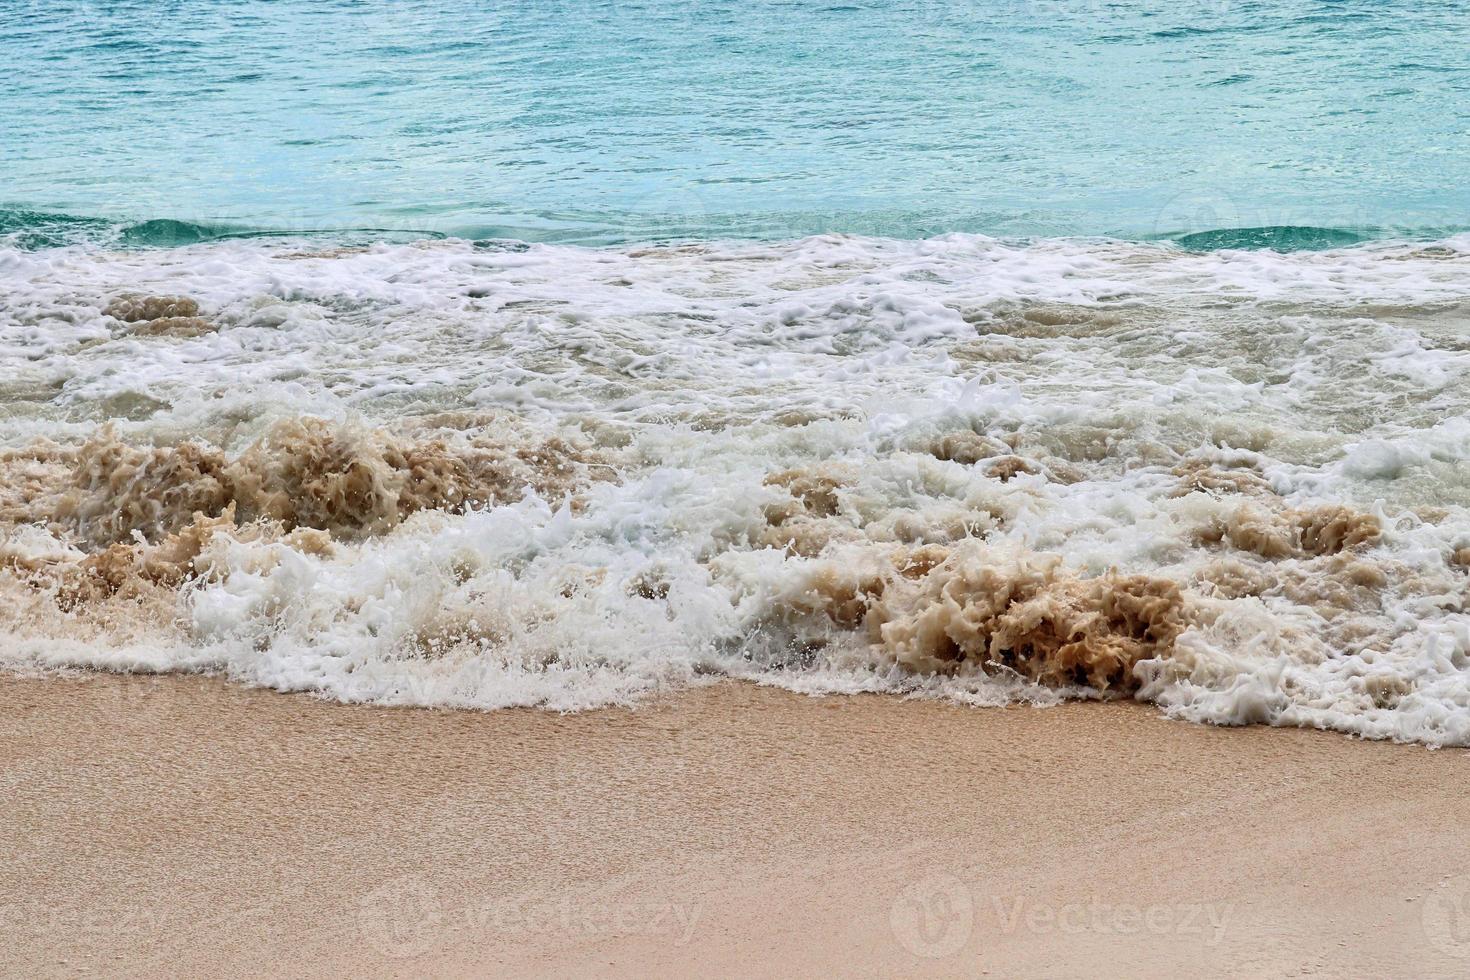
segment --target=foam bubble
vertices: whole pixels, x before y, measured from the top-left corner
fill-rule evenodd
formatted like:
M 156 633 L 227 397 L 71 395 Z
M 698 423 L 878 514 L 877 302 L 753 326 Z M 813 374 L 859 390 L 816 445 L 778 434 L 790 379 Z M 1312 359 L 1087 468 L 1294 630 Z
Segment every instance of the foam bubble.
M 214 671 L 247 682 L 364 702 L 570 709 L 625 702 L 726 675 L 817 693 L 883 691 L 981 704 L 1129 695 L 1190 721 L 1314 726 L 1430 744 L 1470 744 L 1470 617 L 1465 608 L 1470 545 L 1470 388 L 1457 325 L 1470 298 L 1470 238 L 1424 246 L 1384 243 L 1306 253 L 1184 251 L 1175 246 L 1050 240 L 1023 245 L 958 234 L 920 242 L 828 236 L 792 242 L 594 250 L 559 246 L 495 249 L 458 241 L 325 249 L 297 242 L 227 241 L 162 251 L 0 250 L 8 301 L 0 313 L 0 587 L 9 666 Z

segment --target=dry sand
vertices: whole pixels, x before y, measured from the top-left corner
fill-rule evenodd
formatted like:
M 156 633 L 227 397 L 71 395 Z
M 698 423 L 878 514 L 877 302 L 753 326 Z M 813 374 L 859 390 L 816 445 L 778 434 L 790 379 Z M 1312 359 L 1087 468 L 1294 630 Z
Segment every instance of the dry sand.
M 765 976 L 860 975 L 1463 975 L 1470 970 L 1470 842 L 1465 831 L 1467 752 L 1362 742 L 1323 732 L 1190 727 L 1128 703 L 988 710 L 874 697 L 813 699 L 727 682 L 641 707 L 564 716 L 522 710 L 488 714 L 343 706 L 199 678 L 3 679 L 4 927 L 0 942 L 5 974 L 681 975 L 694 971 Z

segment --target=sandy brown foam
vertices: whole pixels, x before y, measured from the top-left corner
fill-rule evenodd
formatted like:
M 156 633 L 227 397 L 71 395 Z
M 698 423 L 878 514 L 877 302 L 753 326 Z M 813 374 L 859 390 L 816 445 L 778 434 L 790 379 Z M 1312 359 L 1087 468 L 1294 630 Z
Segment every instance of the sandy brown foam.
M 754 546 L 782 550 L 791 556 L 816 557 L 835 545 L 858 543 L 878 544 L 875 554 L 885 554 L 893 543 L 914 545 L 951 543 L 985 535 L 1005 522 L 1005 509 L 997 499 L 979 498 L 936 504 L 923 509 L 889 508 L 877 510 L 843 502 L 858 480 L 858 470 L 850 465 L 828 463 L 776 472 L 766 477 L 764 485 L 778 492 L 778 498 L 762 508 L 766 524 L 752 537 Z
M 102 312 L 124 325 L 124 332 L 137 335 L 190 337 L 213 331 L 215 327 L 210 321 L 201 316 L 198 302 L 191 298 L 180 296 L 146 296 L 128 294 L 114 298 Z
M 1243 506 L 1235 510 L 1226 520 L 1214 522 L 1201 531 L 1200 538 L 1205 545 L 1227 543 L 1232 547 L 1267 559 L 1329 555 L 1372 543 L 1380 537 L 1382 529 L 1376 516 L 1336 505 L 1299 509 L 1291 508 L 1271 509 L 1255 506 Z
M 1150 576 L 1109 574 L 1085 579 L 1063 569 L 1059 556 L 1021 553 L 1005 555 L 979 546 L 960 550 L 918 577 L 911 587 L 887 588 L 871 610 L 869 625 L 898 664 L 920 673 L 950 673 L 967 664 L 991 672 L 1008 671 L 1049 686 L 1090 686 L 1100 691 L 1129 691 L 1137 686 L 1131 670 L 1136 661 L 1166 653 L 1189 620 L 1183 594 L 1175 582 Z
M 168 446 L 135 445 L 108 424 L 80 447 L 43 443 L 0 455 L 0 523 L 9 528 L 31 525 L 46 529 L 52 543 L 38 550 L 15 540 L 0 550 L 0 568 L 11 571 L 9 613 L 19 617 L 37 598 L 46 600 L 32 612 L 38 633 L 53 633 L 43 607 L 55 605 L 118 626 L 171 620 L 176 589 L 188 580 L 213 573 L 207 554 L 219 534 L 231 541 L 281 542 L 300 552 L 329 553 L 333 540 L 383 533 L 420 510 L 460 511 L 473 506 L 517 500 L 530 490 L 553 500 L 565 499 L 592 479 L 612 476 L 609 467 L 590 467 L 598 452 L 565 436 L 531 436 L 507 422 L 496 430 L 423 437 L 305 418 L 282 422 L 233 459 L 217 446 L 191 440 Z
M 286 529 L 312 528 L 347 537 L 384 532 L 419 510 L 460 511 L 470 506 L 518 500 L 528 489 L 554 500 L 568 496 L 591 479 L 588 465 L 596 453 L 562 436 L 530 437 L 507 425 L 504 432 L 482 432 L 460 437 L 409 438 L 384 430 L 304 418 L 280 422 L 234 459 L 217 446 L 192 440 L 162 447 L 129 443 L 109 424 L 80 447 L 41 444 L 0 456 L 0 516 L 8 523 L 36 523 L 64 530 L 89 549 L 131 540 L 136 531 L 151 540 L 177 532 L 201 516 L 212 519 L 231 512 L 237 522 L 274 521 Z
M 986 475 L 1005 482 L 1019 475 L 1041 475 L 1051 482 L 1070 484 L 1082 479 L 1082 472 L 1070 462 L 1042 451 L 1033 457 L 1019 453 L 1027 440 L 1023 433 L 1009 433 L 1003 439 L 970 430 L 961 429 L 944 433 L 915 447 L 939 459 L 967 466 L 979 466 Z
M 1303 639 L 1303 658 L 1325 642 L 1350 652 L 1391 642 L 1396 628 L 1384 614 L 1387 595 L 1444 592 L 1445 582 L 1425 580 L 1408 566 L 1372 551 L 1384 532 L 1378 516 L 1338 505 L 1290 507 L 1257 474 L 1191 466 L 1181 470 L 1193 489 L 1227 504 L 1206 509 L 1190 542 L 1202 561 L 1182 563 L 1195 573 L 1085 575 L 1066 567 L 1064 554 L 986 543 L 991 532 L 1005 523 L 1004 508 L 997 508 L 948 537 L 934 533 L 942 523 L 931 513 L 886 514 L 881 521 L 857 521 L 841 499 L 847 488 L 837 470 L 779 472 L 767 481 L 790 491 L 792 500 L 767 508 L 767 543 L 796 556 L 815 557 L 804 587 L 786 598 L 780 613 L 797 631 L 797 643 L 826 644 L 814 614 L 839 631 L 862 630 L 875 651 L 917 675 L 952 674 L 973 670 L 1014 675 L 1046 686 L 1129 694 L 1141 686 L 1133 668 L 1141 660 L 1170 659 L 1179 636 L 1190 627 L 1208 627 L 1219 613 L 1217 599 L 1257 598 L 1283 601 L 1316 614 L 1321 636 Z M 925 527 L 930 536 L 894 534 L 908 522 Z
M 798 587 L 774 598 L 767 620 L 796 645 L 819 649 L 835 637 L 915 675 L 987 674 L 1018 677 L 1048 687 L 1127 695 L 1139 690 L 1138 662 L 1171 659 L 1182 632 L 1211 624 L 1221 600 L 1282 601 L 1315 614 L 1320 636 L 1304 640 L 1303 657 L 1325 642 L 1350 652 L 1391 641 L 1396 627 L 1385 614 L 1385 595 L 1443 592 L 1443 583 L 1417 581 L 1414 571 L 1373 551 L 1384 530 L 1378 516 L 1338 505 L 1290 506 L 1250 466 L 1187 462 L 1174 469 L 1187 500 L 1170 499 L 1181 515 L 1174 568 L 1086 574 L 1069 566 L 1063 552 L 995 542 L 1039 480 L 1053 480 L 1052 461 L 1031 463 L 1000 439 L 960 431 L 926 444 L 929 468 L 976 467 L 988 478 L 956 497 L 911 507 L 880 504 L 853 463 L 828 461 L 769 473 L 757 524 L 731 535 L 726 548 L 777 550 Z M 231 542 L 278 543 L 298 552 L 330 556 L 338 543 L 384 534 L 420 511 L 456 512 L 520 499 L 528 490 L 552 501 L 571 500 L 592 481 L 616 476 L 607 454 L 574 435 L 537 433 L 515 419 L 464 415 L 392 430 L 306 418 L 283 420 L 237 454 L 203 440 L 151 446 L 130 440 L 109 424 L 78 446 L 41 443 L 0 455 L 0 519 L 8 528 L 37 524 L 49 538 L 42 548 L 11 542 L 0 553 L 11 620 L 25 619 L 37 635 L 53 633 L 56 609 L 103 627 L 111 617 L 131 630 L 170 623 L 179 615 L 178 590 L 190 581 L 224 575 Z M 451 613 L 416 633 L 415 648 L 432 652 L 472 640 L 493 646 L 516 631 L 514 622 Z M 606 568 L 569 569 L 563 597 L 597 590 Z M 651 573 L 627 585 L 630 594 L 662 602 L 671 584 Z M 1446 557 L 1444 575 L 1463 578 L 1458 553 Z M 259 548 L 251 560 L 273 562 L 280 549 Z

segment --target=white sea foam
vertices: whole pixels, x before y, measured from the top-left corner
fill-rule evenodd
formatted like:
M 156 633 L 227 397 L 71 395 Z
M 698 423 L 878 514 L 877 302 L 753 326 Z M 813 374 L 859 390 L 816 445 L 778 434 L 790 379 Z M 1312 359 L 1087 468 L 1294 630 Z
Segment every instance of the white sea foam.
M 385 703 L 586 708 L 732 675 L 809 692 L 887 691 L 984 703 L 1096 695 L 1070 657 L 1092 666 L 1123 650 L 1119 689 L 1191 721 L 1304 725 L 1433 744 L 1470 744 L 1470 617 L 1465 610 L 1470 534 L 1470 236 L 1428 246 L 1390 243 L 1317 253 L 1187 253 L 1174 247 L 1085 240 L 1016 244 L 958 235 L 918 242 L 824 236 L 788 243 L 609 249 L 440 242 L 315 252 L 304 242 L 227 242 L 165 251 L 0 251 L 0 402 L 6 458 L 0 554 L 14 640 L 1 654 L 12 666 L 215 671 L 252 683 Z M 122 294 L 193 297 L 200 322 L 126 321 L 103 312 Z M 1145 595 L 1164 596 L 1148 627 L 1116 611 Z M 325 420 L 305 450 L 280 433 L 302 417 Z M 321 490 L 331 467 L 354 467 L 363 484 Z M 943 635 L 923 633 L 942 601 L 954 605 Z M 564 446 L 565 468 L 548 477 L 546 445 Z M 205 446 L 183 466 L 169 451 L 190 440 Z M 982 609 L 1002 586 L 1016 596 L 993 614 Z M 332 539 L 291 537 L 327 521 Z M 199 508 L 219 527 L 185 528 Z

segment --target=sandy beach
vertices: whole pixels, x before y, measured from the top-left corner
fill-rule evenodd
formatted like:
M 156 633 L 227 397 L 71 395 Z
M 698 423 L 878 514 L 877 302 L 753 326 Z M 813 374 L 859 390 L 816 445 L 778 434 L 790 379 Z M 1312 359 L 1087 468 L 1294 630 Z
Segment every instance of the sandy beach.
M 624 711 L 483 713 L 352 707 L 188 677 L 6 678 L 4 819 L 5 974 L 422 975 L 680 975 L 694 970 L 751 975 L 1212 975 L 1457 975 L 1470 966 L 1470 937 L 1460 913 L 1470 895 L 1470 856 L 1462 838 L 1464 754 L 1294 730 L 1208 728 L 1172 722 L 1137 704 L 1086 704 L 998 710 L 874 697 L 812 699 L 729 681 Z
M 1466 978 L 1470 963 L 1470 1 L 882 3 L 210 0 L 0 1 L 7 78 L 0 191 L 0 977 L 1103 978 Z

